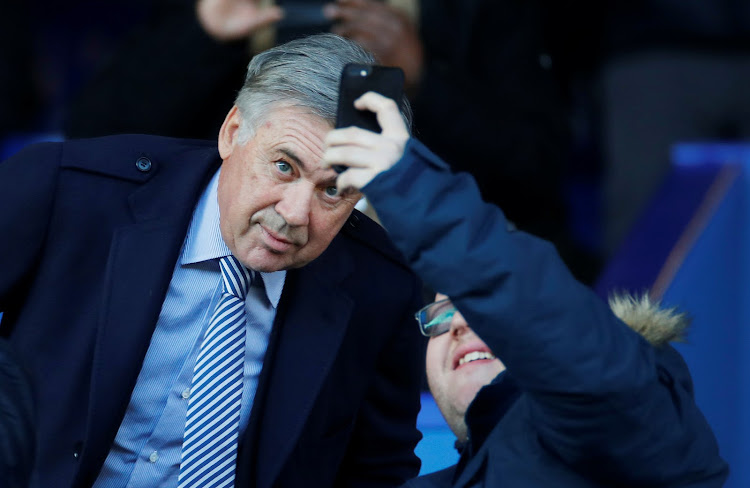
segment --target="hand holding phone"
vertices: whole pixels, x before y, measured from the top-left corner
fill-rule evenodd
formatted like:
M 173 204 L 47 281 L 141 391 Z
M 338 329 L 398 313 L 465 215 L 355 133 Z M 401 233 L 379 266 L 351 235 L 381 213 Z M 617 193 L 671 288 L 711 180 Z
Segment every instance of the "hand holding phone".
M 366 92 L 373 91 L 393 100 L 399 105 L 403 96 L 404 74 L 400 68 L 375 65 L 354 64 L 350 63 L 344 67 L 340 80 L 339 97 L 337 109 L 336 128 L 355 126 L 373 132 L 380 133 L 381 129 L 374 112 L 367 110 L 358 110 L 353 103 Z M 345 171 L 347 166 L 336 165 L 332 168 L 338 173 Z
M 297 0 L 292 2 L 285 2 L 280 6 L 283 8 L 284 16 L 277 24 L 278 29 L 313 29 L 321 31 L 329 31 L 334 22 L 326 17 L 323 9 L 324 3 L 309 3 Z
M 410 137 L 409 129 L 397 104 L 393 100 L 371 91 L 357 99 L 356 107 L 375 113 L 382 128 L 380 133 L 351 126 L 330 131 L 325 140 L 326 147 L 322 159 L 322 166 L 334 168 L 337 164 L 349 169 L 337 177 L 336 184 L 341 190 L 352 189 L 361 190 L 379 173 L 386 171 L 401 160 Z

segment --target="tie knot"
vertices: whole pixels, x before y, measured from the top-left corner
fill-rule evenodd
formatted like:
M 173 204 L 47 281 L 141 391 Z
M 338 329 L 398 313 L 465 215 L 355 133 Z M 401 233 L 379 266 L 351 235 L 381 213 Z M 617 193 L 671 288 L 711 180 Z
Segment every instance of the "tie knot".
M 234 256 L 230 255 L 220 259 L 220 265 L 223 283 L 223 292 L 228 293 L 243 300 L 245 299 L 250 284 L 252 280 L 252 272 L 242 265 Z

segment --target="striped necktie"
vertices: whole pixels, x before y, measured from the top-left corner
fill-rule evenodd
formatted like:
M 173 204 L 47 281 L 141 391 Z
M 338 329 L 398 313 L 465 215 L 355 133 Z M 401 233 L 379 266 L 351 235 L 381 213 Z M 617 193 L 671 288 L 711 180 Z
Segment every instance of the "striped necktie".
M 206 330 L 194 368 L 190 399 L 187 410 L 178 484 L 178 488 L 199 487 L 230 487 L 234 485 L 243 379 L 245 343 L 245 299 L 251 279 L 251 273 L 232 255 L 220 259 L 223 286 L 221 298 Z

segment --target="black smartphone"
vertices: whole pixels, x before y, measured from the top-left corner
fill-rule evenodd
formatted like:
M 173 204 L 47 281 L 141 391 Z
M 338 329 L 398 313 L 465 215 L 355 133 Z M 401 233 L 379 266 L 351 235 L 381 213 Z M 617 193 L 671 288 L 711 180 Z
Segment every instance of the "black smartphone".
M 341 128 L 353 126 L 380 133 L 381 129 L 377 121 L 375 113 L 367 110 L 360 110 L 355 108 L 354 101 L 368 91 L 373 91 L 392 99 L 400 105 L 403 96 L 404 74 L 400 68 L 375 65 L 354 64 L 350 63 L 345 66 L 342 72 L 340 80 L 339 97 L 337 109 L 336 128 Z M 346 166 L 334 164 L 333 168 L 338 174 L 346 170 Z
M 316 3 L 308 2 L 310 3 L 293 1 L 295 2 L 278 2 L 276 3 L 284 9 L 284 17 L 277 24 L 278 29 L 313 29 L 321 31 L 328 31 L 334 23 L 324 16 L 323 9 L 324 2 Z

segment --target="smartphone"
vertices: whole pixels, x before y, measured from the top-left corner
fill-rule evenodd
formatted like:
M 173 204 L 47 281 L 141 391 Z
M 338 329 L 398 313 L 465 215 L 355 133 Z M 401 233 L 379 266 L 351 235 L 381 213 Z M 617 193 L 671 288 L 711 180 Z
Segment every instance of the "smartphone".
M 333 23 L 330 19 L 326 18 L 323 12 L 324 1 L 317 4 L 313 3 L 298 2 L 294 2 L 276 2 L 284 9 L 284 17 L 277 24 L 278 29 L 313 29 L 321 31 L 329 31 Z
M 339 95 L 335 128 L 341 128 L 353 126 L 379 133 L 381 129 L 377 121 L 375 113 L 367 110 L 360 110 L 355 108 L 354 101 L 368 91 L 373 91 L 392 99 L 400 105 L 403 96 L 404 74 L 400 68 L 375 65 L 354 64 L 350 63 L 345 66 L 342 72 L 340 80 Z M 333 168 L 338 174 L 346 170 L 346 166 L 334 164 Z

